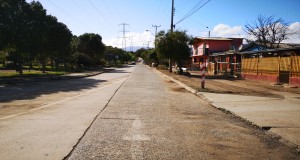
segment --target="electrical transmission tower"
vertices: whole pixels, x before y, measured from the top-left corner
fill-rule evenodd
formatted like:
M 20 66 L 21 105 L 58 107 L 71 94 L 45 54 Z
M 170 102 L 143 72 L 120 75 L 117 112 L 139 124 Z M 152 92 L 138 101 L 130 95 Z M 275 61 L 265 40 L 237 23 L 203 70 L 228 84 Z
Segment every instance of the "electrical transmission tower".
M 119 32 L 122 32 L 122 37 L 119 38 L 122 38 L 122 47 L 126 52 L 126 39 L 130 37 L 126 37 L 126 33 L 130 31 L 128 31 L 126 30 L 126 26 L 130 26 L 128 25 L 130 24 L 122 23 L 118 25 L 122 25 L 123 26 L 122 29 L 123 27 L 122 31 Z

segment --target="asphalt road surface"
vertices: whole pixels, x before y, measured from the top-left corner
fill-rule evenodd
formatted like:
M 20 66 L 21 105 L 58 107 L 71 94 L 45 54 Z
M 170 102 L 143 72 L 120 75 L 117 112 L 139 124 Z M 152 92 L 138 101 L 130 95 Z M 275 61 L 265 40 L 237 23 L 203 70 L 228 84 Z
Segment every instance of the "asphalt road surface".
M 266 134 L 265 132 L 230 114 L 226 114 L 214 108 L 206 101 L 186 91 L 175 84 L 156 73 L 149 67 L 142 65 L 137 65 L 132 74 L 122 85 L 110 101 L 106 107 L 97 117 L 91 126 L 80 140 L 66 159 L 135 159 L 200 159 L 299 159 L 299 154 L 296 153 L 294 148 L 291 148 L 280 143 L 275 135 Z
M 280 143 L 277 136 L 267 134 L 263 131 L 229 114 L 224 113 L 211 106 L 209 102 L 186 91 L 174 83 L 164 78 L 148 67 L 143 65 L 137 65 L 119 69 L 112 72 L 81 79 L 56 81 L 0 87 L 0 159 L 49 159 L 53 160 L 70 159 L 180 159 L 299 159 L 299 154 L 292 148 Z
M 91 77 L 79 79 L 54 81 L 42 82 L 29 84 L 0 86 L 0 160 L 23 159 L 33 160 L 48 159 L 54 160 L 57 159 L 62 159 L 66 157 L 91 124 L 95 118 L 105 107 L 111 98 L 126 79 L 130 76 L 133 70 L 132 66 L 127 68 L 117 69 L 115 71 Z

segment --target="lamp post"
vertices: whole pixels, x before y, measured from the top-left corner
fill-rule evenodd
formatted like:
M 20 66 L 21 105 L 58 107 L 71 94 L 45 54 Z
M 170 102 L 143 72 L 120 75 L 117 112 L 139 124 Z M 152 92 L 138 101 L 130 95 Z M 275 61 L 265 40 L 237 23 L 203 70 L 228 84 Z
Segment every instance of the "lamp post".
M 208 36 L 210 39 L 210 29 L 208 32 Z M 206 27 L 207 29 L 209 28 L 207 27 Z
M 155 36 L 154 41 L 154 50 L 156 47 L 156 32 L 155 35 L 149 30 L 147 29 L 144 31 L 149 32 L 154 36 Z M 149 44 L 149 41 L 148 42 Z M 148 44 L 148 46 L 149 46 L 149 45 Z

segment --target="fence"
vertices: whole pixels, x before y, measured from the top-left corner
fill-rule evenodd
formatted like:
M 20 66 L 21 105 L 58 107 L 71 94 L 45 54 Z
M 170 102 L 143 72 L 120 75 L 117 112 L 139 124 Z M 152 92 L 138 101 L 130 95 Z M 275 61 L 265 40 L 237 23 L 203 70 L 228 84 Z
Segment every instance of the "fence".
M 251 58 L 246 58 L 242 59 L 242 70 L 244 74 L 247 73 L 245 74 L 265 75 L 278 76 L 279 80 L 279 82 L 289 83 L 289 78 L 292 77 L 300 77 L 300 56 L 298 55 L 293 56 L 292 54 L 292 56 L 288 56 L 282 57 L 281 56 L 275 57 L 267 57 L 257 58 L 259 57 Z

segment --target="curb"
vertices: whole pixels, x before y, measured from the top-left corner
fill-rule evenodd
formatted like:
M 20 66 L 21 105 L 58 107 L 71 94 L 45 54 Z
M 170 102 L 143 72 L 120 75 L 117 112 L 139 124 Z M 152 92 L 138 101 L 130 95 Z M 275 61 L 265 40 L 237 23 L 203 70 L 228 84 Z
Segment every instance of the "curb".
M 194 89 L 179 81 L 174 79 L 174 78 L 171 77 L 166 75 L 161 72 L 157 71 L 159 70 L 154 69 L 154 71 L 155 71 L 161 75 L 167 78 L 176 83 L 180 86 L 184 88 L 190 92 L 194 94 L 197 94 L 197 91 Z
M 223 112 L 224 113 L 230 114 L 242 120 L 250 125 L 251 125 L 265 131 L 263 128 L 251 121 L 243 117 L 237 115 L 229 110 L 215 106 L 213 102 L 208 99 L 200 92 L 198 92 L 194 89 L 179 81 L 161 72 L 156 69 L 154 69 L 154 71 L 165 77 L 169 79 L 180 86 L 184 88 L 188 91 L 203 99 L 207 101 L 215 108 Z M 279 142 L 288 146 L 295 149 L 297 153 L 300 153 L 300 146 L 291 142 L 285 138 L 269 130 L 265 132 L 265 133 L 271 136 L 275 136 L 273 135 L 280 137 Z

